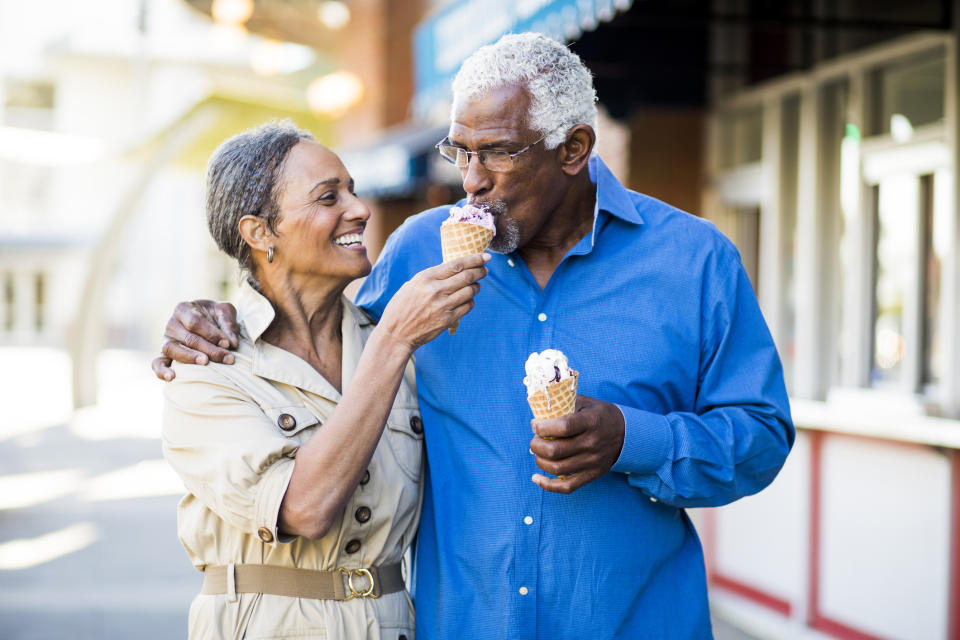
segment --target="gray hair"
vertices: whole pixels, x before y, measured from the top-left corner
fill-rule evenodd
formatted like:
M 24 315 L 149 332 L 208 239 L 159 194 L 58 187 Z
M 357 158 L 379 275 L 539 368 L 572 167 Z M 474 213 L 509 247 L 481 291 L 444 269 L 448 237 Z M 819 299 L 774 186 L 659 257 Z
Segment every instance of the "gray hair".
M 226 140 L 214 152 L 207 164 L 206 191 L 206 211 L 209 230 L 221 250 L 238 261 L 240 267 L 253 274 L 253 263 L 251 249 L 241 236 L 238 225 L 243 216 L 252 215 L 264 219 L 269 230 L 274 233 L 279 214 L 279 181 L 285 161 L 291 149 L 300 141 L 315 139 L 312 134 L 297 127 L 288 119 L 266 123 L 245 131 Z
M 453 82 L 454 107 L 458 100 L 469 100 L 481 97 L 493 90 L 506 86 L 518 85 L 526 88 L 531 97 L 527 125 L 545 135 L 545 148 L 552 149 L 564 141 L 570 128 L 578 124 L 587 124 L 597 129 L 596 95 L 591 74 L 579 57 L 557 41 L 535 33 L 505 34 L 494 44 L 481 47 L 464 62 Z

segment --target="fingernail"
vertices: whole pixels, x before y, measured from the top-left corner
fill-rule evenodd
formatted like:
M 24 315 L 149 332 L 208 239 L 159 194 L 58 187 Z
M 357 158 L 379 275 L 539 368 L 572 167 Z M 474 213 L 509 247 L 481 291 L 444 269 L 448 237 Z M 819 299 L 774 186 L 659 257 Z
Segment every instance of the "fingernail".
M 196 357 L 195 362 L 200 365 L 204 365 L 207 364 L 207 358 L 205 355 L 201 354 Z
M 163 376 L 166 381 L 168 381 L 172 380 L 172 375 L 169 373 L 165 373 Z
M 483 256 L 483 258 L 484 262 L 488 262 L 492 259 L 492 255 L 488 253 L 484 253 Z
M 221 339 L 218 343 L 218 345 L 222 348 L 229 348 L 230 346 L 230 342 L 226 339 Z
M 233 356 L 228 354 L 223 358 L 223 362 L 226 364 L 233 364 L 234 362 L 234 358 Z

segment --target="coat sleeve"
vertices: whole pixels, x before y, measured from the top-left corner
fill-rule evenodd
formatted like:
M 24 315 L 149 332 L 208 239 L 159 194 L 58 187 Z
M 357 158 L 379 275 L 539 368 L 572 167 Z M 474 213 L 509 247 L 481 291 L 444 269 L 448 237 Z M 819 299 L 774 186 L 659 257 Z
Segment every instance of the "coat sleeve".
M 261 528 L 271 531 L 273 544 L 279 540 L 278 521 L 280 506 L 290 480 L 299 439 L 286 437 L 271 421 L 255 401 L 230 380 L 216 372 L 219 365 L 211 364 L 204 367 L 193 365 L 178 366 L 176 378 L 164 385 L 165 401 L 163 416 L 162 443 L 164 456 L 183 481 L 186 489 L 223 520 L 246 533 L 256 536 Z
M 672 412 L 665 415 L 619 404 L 625 420 L 625 438 L 621 455 L 612 470 L 627 473 L 629 483 L 662 502 L 680 507 L 719 506 L 760 491 L 774 479 L 784 462 L 795 438 L 780 359 L 736 250 L 731 247 L 703 276 L 700 327 L 700 359 L 695 406 L 692 411 Z

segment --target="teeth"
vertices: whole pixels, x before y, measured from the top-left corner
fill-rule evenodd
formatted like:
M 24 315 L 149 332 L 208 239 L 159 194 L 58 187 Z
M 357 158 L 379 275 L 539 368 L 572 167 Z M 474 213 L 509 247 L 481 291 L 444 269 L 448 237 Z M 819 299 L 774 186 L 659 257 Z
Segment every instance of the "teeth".
M 362 235 L 358 234 L 346 234 L 335 239 L 335 243 L 342 246 L 362 245 Z

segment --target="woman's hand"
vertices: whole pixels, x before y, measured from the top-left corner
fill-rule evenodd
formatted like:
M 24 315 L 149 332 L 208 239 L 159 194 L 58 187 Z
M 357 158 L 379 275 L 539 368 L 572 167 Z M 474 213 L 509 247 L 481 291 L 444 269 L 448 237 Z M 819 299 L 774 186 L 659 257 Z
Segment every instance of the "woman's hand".
M 423 270 L 402 286 L 387 305 L 381 317 L 378 328 L 412 351 L 434 338 L 471 310 L 474 304 L 473 299 L 480 288 L 478 281 L 487 275 L 488 271 L 484 265 L 492 258 L 486 253 L 463 257 Z

